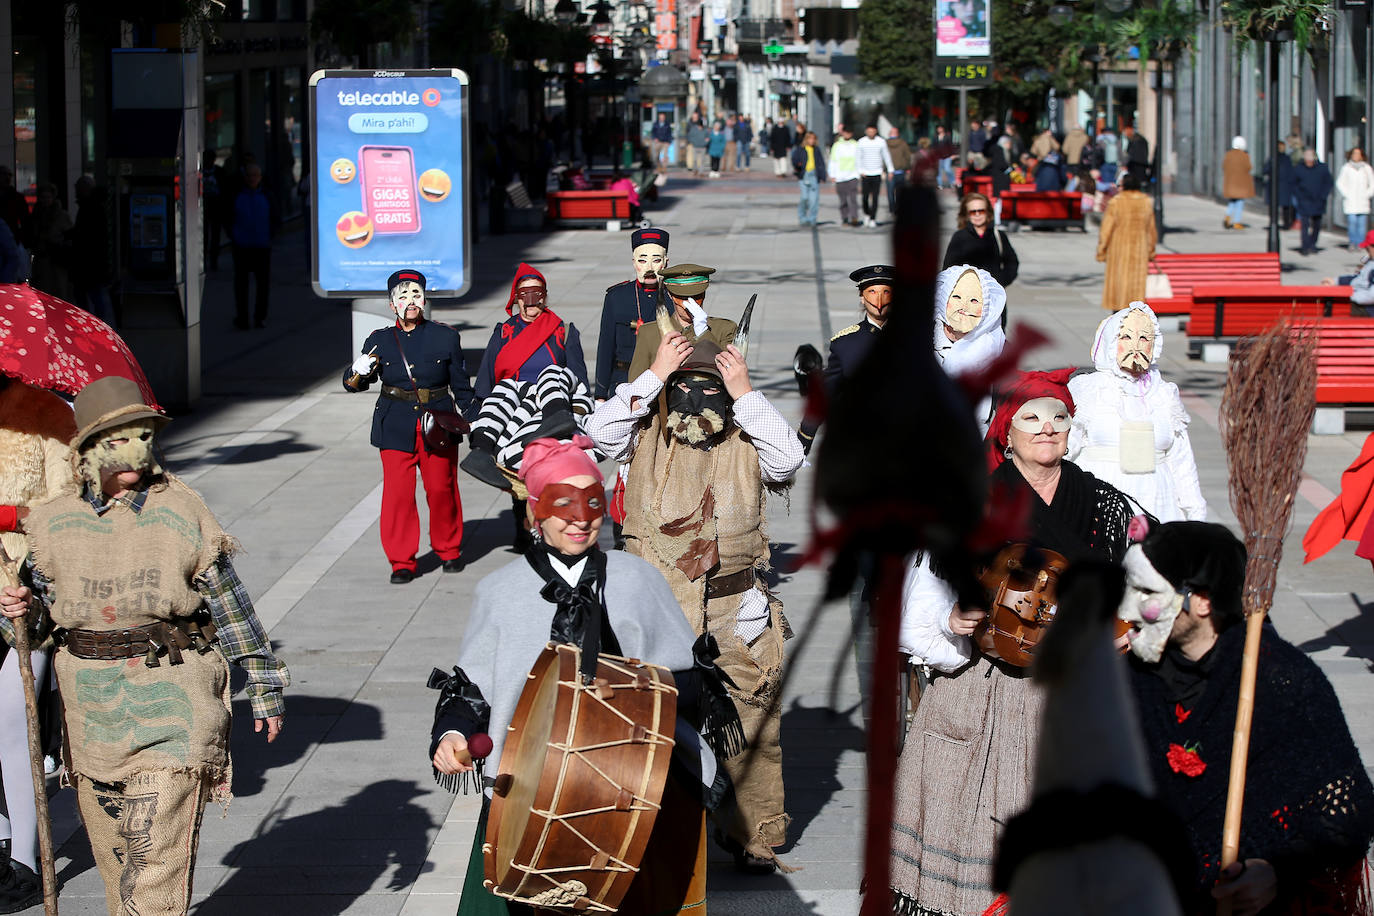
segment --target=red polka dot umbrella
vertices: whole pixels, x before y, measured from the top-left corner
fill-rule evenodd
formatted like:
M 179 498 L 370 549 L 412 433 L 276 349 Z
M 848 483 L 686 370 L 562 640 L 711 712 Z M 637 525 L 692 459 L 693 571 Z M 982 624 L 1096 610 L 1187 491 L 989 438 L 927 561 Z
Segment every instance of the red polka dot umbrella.
M 160 409 L 144 373 L 127 344 L 108 325 L 77 306 L 22 284 L 0 284 L 0 372 L 36 387 L 62 391 L 74 396 L 92 381 L 107 376 L 125 377 L 137 382 L 144 399 L 150 406 Z

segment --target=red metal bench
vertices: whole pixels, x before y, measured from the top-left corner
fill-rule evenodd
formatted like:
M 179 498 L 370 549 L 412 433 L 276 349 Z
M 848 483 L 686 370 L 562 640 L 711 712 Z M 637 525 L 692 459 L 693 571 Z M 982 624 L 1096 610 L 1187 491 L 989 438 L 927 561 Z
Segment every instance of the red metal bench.
M 1278 253 L 1222 253 L 1188 254 L 1159 253 L 1149 267 L 1149 274 L 1164 273 L 1169 279 L 1172 294 L 1170 298 L 1147 298 L 1147 303 L 1157 315 L 1188 315 L 1192 309 L 1192 293 L 1197 284 L 1216 284 L 1232 282 L 1246 284 L 1280 284 L 1280 263 Z
M 628 196 L 624 190 L 579 190 L 549 192 L 546 197 L 547 214 L 550 221 L 562 226 L 589 226 L 604 227 L 609 220 L 626 220 L 631 218 Z
M 959 187 L 961 197 L 973 193 L 980 193 L 987 197 L 991 200 L 994 196 L 993 191 L 993 180 L 991 176 L 977 175 L 961 176 Z
M 1328 319 L 1295 323 L 1294 330 L 1311 329 L 1315 335 L 1315 356 L 1317 375 L 1316 401 L 1318 406 L 1311 430 L 1317 434 L 1339 434 L 1345 432 L 1345 408 L 1374 406 L 1374 318 L 1352 318 L 1348 319 Z
M 1195 285 L 1192 295 L 1192 304 L 1187 331 L 1190 355 L 1202 350 L 1207 361 L 1223 361 L 1229 349 L 1229 342 L 1239 338 L 1262 333 L 1281 319 L 1347 318 L 1353 315 L 1364 315 L 1364 308 L 1350 304 L 1350 287 L 1340 286 L 1285 286 L 1274 284 L 1237 284 Z M 1218 345 L 1216 349 L 1206 350 L 1203 344 Z
M 1014 222 L 1039 227 L 1076 227 L 1086 232 L 1085 217 L 1083 210 L 1083 194 L 1077 192 L 1055 191 L 1036 191 L 1032 185 L 1026 190 L 1021 190 L 1015 184 L 1009 193 L 1000 196 L 1002 223 Z

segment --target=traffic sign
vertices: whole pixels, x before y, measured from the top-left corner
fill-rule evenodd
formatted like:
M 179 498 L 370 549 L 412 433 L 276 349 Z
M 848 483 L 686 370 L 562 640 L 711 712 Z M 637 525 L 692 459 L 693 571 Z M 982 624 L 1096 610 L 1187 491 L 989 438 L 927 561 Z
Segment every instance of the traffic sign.
M 770 55 L 780 55 L 786 52 L 783 44 L 773 43 L 764 45 L 763 49 L 763 53 Z

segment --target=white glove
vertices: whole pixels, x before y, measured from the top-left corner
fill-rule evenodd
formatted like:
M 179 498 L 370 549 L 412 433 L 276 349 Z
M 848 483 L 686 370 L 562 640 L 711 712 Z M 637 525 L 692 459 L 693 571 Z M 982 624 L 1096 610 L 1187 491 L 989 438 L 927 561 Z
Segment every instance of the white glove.
M 366 376 L 371 374 L 377 361 L 377 356 L 370 354 L 361 354 L 352 364 L 352 370 L 354 374 L 361 377 Z
M 684 305 L 692 317 L 694 331 L 697 337 L 700 337 L 706 333 L 708 329 L 708 316 L 695 299 L 689 298 L 684 300 Z

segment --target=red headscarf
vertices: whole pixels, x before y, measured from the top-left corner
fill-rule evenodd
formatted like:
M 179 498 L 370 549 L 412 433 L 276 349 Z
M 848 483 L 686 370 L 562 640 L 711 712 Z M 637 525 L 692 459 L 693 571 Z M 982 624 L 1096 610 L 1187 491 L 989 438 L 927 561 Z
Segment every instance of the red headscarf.
M 1063 402 L 1071 415 L 1075 412 L 1075 404 L 1066 383 L 1077 368 L 1069 367 L 1057 370 L 1020 372 L 1010 386 L 1003 386 L 997 394 L 998 404 L 990 425 L 986 440 L 989 472 L 995 470 L 1004 460 L 1011 424 L 1017 411 L 1030 400 L 1043 397 L 1056 398 Z
M 525 262 L 521 262 L 515 274 L 506 306 L 507 315 L 513 315 L 517 292 L 520 285 L 524 280 L 532 278 L 538 279 L 547 291 L 548 283 L 540 271 Z

